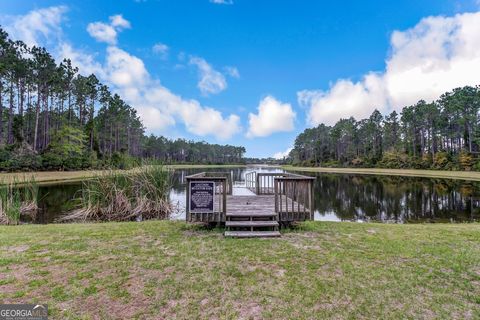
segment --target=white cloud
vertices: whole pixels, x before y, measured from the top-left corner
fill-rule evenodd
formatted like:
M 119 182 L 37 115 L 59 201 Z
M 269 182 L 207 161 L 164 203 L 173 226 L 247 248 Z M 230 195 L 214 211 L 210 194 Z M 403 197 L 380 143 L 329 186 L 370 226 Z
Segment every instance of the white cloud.
M 258 114 L 249 113 L 249 129 L 247 133 L 247 137 L 264 137 L 276 132 L 286 132 L 294 130 L 294 120 L 296 116 L 295 112 L 292 109 L 291 105 L 287 103 L 283 103 L 270 96 L 268 96 L 260 101 L 258 108 Z
M 231 5 L 233 4 L 233 0 L 210 0 L 211 3 L 218 4 L 222 4 Z
M 232 66 L 226 66 L 224 69 L 226 74 L 232 77 L 232 78 L 236 78 L 236 79 L 240 78 L 240 74 L 237 68 Z
M 154 44 L 153 48 L 152 46 L 152 51 L 156 54 L 162 59 L 166 59 L 168 55 L 169 47 L 165 44 L 159 42 L 159 43 Z
M 73 65 L 79 67 L 79 72 L 86 75 L 94 72 L 102 82 L 109 85 L 112 91 L 119 94 L 127 103 L 136 108 L 148 131 L 160 130 L 164 132 L 178 121 L 184 124 L 187 131 L 197 135 L 204 136 L 210 135 L 222 140 L 228 139 L 241 130 L 239 117 L 234 114 L 223 116 L 219 111 L 207 106 L 203 106 L 196 100 L 189 100 L 175 94 L 150 75 L 143 61 L 139 58 L 119 48 L 107 37 L 109 45 L 106 49 L 106 57 L 103 63 L 97 60 L 96 56 L 75 48 L 69 43 L 59 37 L 62 33 L 63 14 L 67 9 L 63 7 L 53 7 L 29 12 L 23 16 L 9 17 L 10 20 L 5 23 L 6 30 L 16 30 L 14 38 L 33 44 L 45 45 L 55 39 L 55 45 L 49 47 L 59 62 L 65 58 L 71 59 Z M 117 30 L 130 26 L 117 15 L 110 17 L 111 27 Z M 43 22 L 32 23 L 28 31 L 24 25 L 30 21 L 38 21 L 39 17 L 43 17 Z
M 339 79 L 328 91 L 316 90 L 305 90 L 297 93 L 299 103 L 309 107 L 308 121 L 312 126 L 320 123 L 333 124 L 341 118 L 352 116 L 358 118 L 367 117 L 375 108 L 379 109 L 382 113 L 389 112 L 393 109 L 398 110 L 407 105 L 411 105 L 421 99 L 429 101 L 437 98 L 445 92 L 457 87 L 468 85 L 477 85 L 480 71 L 480 39 L 477 34 L 480 29 L 480 12 L 459 14 L 452 17 L 430 17 L 423 19 L 414 27 L 405 31 L 392 32 L 390 54 L 386 62 L 386 69 L 381 73 L 368 72 L 360 81 L 355 82 L 348 79 Z
M 48 8 L 33 10 L 25 15 L 3 17 L 2 22 L 10 36 L 15 39 L 20 39 L 30 46 L 38 46 L 40 41 L 58 41 L 61 37 L 62 34 L 60 26 L 63 18 L 63 14 L 67 11 L 67 6 L 54 6 Z
M 290 152 L 294 149 L 291 147 L 289 148 L 283 152 L 278 152 L 273 155 L 273 158 L 279 160 L 283 159 L 289 156 Z
M 111 16 L 109 18 L 111 22 L 111 26 L 116 28 L 123 29 L 131 28 L 131 25 L 129 21 L 123 18 L 123 16 L 119 14 Z
M 161 85 L 158 80 L 153 79 L 147 70 L 142 60 L 117 47 L 108 47 L 105 70 L 108 80 L 126 101 L 136 108 L 144 123 L 149 130 L 163 130 L 175 124 L 177 119 L 184 123 L 187 131 L 200 136 L 213 136 L 223 141 L 230 138 L 241 130 L 239 116 L 232 114 L 225 117 L 218 111 L 210 107 L 203 106 L 196 100 L 187 100 L 173 93 L 167 88 Z
M 117 42 L 118 31 L 119 32 L 124 29 L 131 27 L 130 22 L 124 19 L 122 15 L 114 15 L 109 17 L 110 21 L 110 24 L 105 23 L 101 22 L 97 22 L 89 23 L 87 27 L 88 33 L 99 42 L 104 42 L 110 45 L 115 45 Z
M 219 72 L 212 67 L 205 59 L 198 57 L 191 56 L 189 62 L 190 64 L 197 66 L 199 73 L 199 81 L 197 85 L 203 95 L 214 94 L 219 93 L 227 88 L 227 83 L 225 77 Z
M 78 49 L 74 49 L 70 43 L 64 42 L 60 42 L 55 51 L 55 56 L 58 61 L 62 61 L 64 59 L 70 59 L 73 66 L 80 66 L 81 68 L 80 72 L 85 75 L 95 74 L 98 78 L 104 78 L 105 76 L 103 66 L 96 60 L 94 56 Z
M 104 42 L 112 45 L 116 44 L 117 40 L 117 32 L 113 26 L 100 22 L 96 22 L 92 23 L 88 23 L 87 30 L 90 35 L 98 41 L 100 42 Z

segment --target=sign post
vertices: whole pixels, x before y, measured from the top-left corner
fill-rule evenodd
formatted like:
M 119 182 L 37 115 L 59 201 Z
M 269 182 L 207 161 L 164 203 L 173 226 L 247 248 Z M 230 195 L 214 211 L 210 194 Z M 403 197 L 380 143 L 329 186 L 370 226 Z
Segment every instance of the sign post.
M 189 213 L 214 213 L 214 208 L 215 186 L 215 182 L 211 181 L 190 181 L 188 193 L 189 192 L 190 197 L 189 198 Z

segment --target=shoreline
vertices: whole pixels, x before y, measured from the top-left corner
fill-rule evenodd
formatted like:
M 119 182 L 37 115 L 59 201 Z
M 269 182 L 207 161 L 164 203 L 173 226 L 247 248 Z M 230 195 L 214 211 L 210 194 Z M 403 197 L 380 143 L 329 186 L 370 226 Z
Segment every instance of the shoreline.
M 27 180 L 34 176 L 36 183 L 43 185 L 65 182 L 79 182 L 92 177 L 103 172 L 111 171 L 109 170 L 78 170 L 76 171 L 43 171 L 21 172 L 0 172 L 0 185 L 11 182 L 14 179 L 18 179 L 20 183 L 24 180 Z M 203 165 L 201 164 L 197 165 L 175 164 L 173 165 L 165 165 L 166 168 L 173 169 L 186 169 L 231 168 L 246 167 L 246 165 Z M 125 172 L 129 170 L 114 169 L 113 171 Z M 130 170 L 136 170 L 134 168 Z
M 319 173 L 346 174 L 378 175 L 389 176 L 401 176 L 448 179 L 471 181 L 480 181 L 480 172 L 466 171 L 452 171 L 434 170 L 412 169 L 391 169 L 369 168 L 338 168 L 316 167 L 298 167 L 287 165 L 267 165 L 271 167 L 277 167 L 286 170 L 293 171 Z M 46 171 L 24 172 L 6 172 L 0 173 L 0 184 L 8 183 L 14 179 L 22 180 L 34 177 L 37 183 L 42 185 L 59 183 L 64 182 L 79 182 L 109 170 L 85 170 L 83 171 Z M 266 165 L 253 164 L 235 165 L 206 165 L 200 164 L 196 165 L 184 164 L 176 164 L 172 165 L 165 165 L 166 168 L 173 169 L 189 169 L 238 168 L 242 168 L 260 166 L 268 166 Z M 126 171 L 118 169 L 115 171 Z
M 480 172 L 466 171 L 450 171 L 438 170 L 416 169 L 392 169 L 370 168 L 337 168 L 315 167 L 296 167 L 287 165 L 289 166 L 281 166 L 282 169 L 292 171 L 320 173 L 347 174 L 381 175 L 384 176 L 403 176 L 414 177 L 435 178 L 448 179 L 472 181 L 480 181 Z

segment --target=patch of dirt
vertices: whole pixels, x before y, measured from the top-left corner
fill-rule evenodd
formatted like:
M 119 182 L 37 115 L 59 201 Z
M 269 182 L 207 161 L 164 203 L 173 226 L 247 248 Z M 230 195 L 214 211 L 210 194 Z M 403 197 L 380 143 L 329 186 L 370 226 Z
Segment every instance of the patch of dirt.
M 239 316 L 238 319 L 253 320 L 263 319 L 262 318 L 262 313 L 263 309 L 262 308 L 258 303 L 254 302 L 249 302 L 251 303 L 240 303 L 236 304 L 234 308 L 238 312 Z
M 133 318 L 138 314 L 147 311 L 151 301 L 143 296 L 138 296 L 132 295 L 128 302 L 126 303 L 120 299 L 112 299 L 104 292 L 100 291 L 97 295 L 91 296 L 72 303 L 71 306 L 63 306 L 68 310 L 73 306 L 75 306 L 76 312 L 84 316 L 91 315 L 93 319 L 128 319 Z
M 15 277 L 17 285 L 21 283 L 19 282 L 24 282 L 28 281 L 33 280 L 33 277 L 30 275 L 32 271 L 32 268 L 26 265 L 21 264 L 13 267 L 12 266 L 13 274 L 11 272 L 11 275 Z
M 24 252 L 30 248 L 30 246 L 26 245 L 20 245 L 18 246 L 13 246 L 7 247 L 7 252 L 19 253 Z
M 275 273 L 277 277 L 284 277 L 286 272 L 287 271 L 283 269 L 279 269 L 275 271 L 277 272 Z
M 347 297 L 339 297 L 332 299 L 334 300 L 327 301 L 323 301 L 319 302 L 314 306 L 314 310 L 318 311 L 320 310 L 333 311 L 337 309 L 344 310 L 353 310 L 352 305 L 350 297 L 346 296 Z
M 174 309 L 188 304 L 188 303 L 187 299 L 182 298 L 180 299 L 171 299 L 163 306 L 159 309 L 158 318 L 159 319 L 172 319 L 176 318 L 176 312 Z
M 2 296 L 8 296 L 14 294 L 17 290 L 16 286 L 13 284 L 8 284 L 0 286 L 0 291 Z M 4 299 L 3 298 L 2 303 L 9 303 L 8 299 Z

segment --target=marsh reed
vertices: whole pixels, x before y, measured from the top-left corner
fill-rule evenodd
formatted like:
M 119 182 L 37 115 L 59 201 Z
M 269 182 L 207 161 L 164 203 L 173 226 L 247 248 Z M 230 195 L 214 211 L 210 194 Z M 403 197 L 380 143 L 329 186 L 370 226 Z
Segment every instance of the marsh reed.
M 36 182 L 34 176 L 28 178 L 24 177 L 23 181 L 16 178 L 11 181 L 5 182 L 0 182 L 0 225 L 15 225 L 20 223 L 22 216 L 27 216 L 31 219 L 35 218 L 38 211 L 38 185 Z
M 171 185 L 171 171 L 160 165 L 147 165 L 139 168 L 127 173 L 121 173 L 114 171 L 110 171 L 96 175 L 94 178 L 84 181 L 78 197 L 78 208 L 60 218 L 59 221 L 138 221 L 152 219 L 168 219 L 172 211 L 172 206 L 169 200 L 169 193 Z

